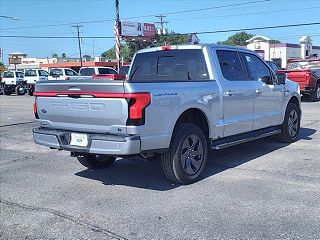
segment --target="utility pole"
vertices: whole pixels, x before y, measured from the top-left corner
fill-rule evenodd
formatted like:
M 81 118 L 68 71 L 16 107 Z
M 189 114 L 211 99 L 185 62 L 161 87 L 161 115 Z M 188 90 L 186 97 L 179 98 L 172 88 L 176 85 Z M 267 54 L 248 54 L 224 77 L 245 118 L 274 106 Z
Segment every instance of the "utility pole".
M 120 50 L 120 26 L 119 9 L 119 0 L 115 0 L 116 13 L 115 24 L 114 32 L 115 38 L 115 50 L 117 62 L 118 72 L 120 68 L 120 61 L 121 57 Z
M 163 20 L 166 16 L 162 14 L 154 16 L 158 18 L 159 18 L 160 21 L 155 22 L 156 24 L 160 24 L 160 34 L 163 35 L 164 33 L 164 24 L 166 24 L 169 22 L 167 21 L 163 21 Z
M 81 68 L 82 66 L 82 55 L 81 48 L 80 39 L 80 35 L 79 28 L 84 26 L 78 25 L 74 25 L 71 27 L 77 28 L 77 35 L 78 39 L 79 51 L 80 58 Z

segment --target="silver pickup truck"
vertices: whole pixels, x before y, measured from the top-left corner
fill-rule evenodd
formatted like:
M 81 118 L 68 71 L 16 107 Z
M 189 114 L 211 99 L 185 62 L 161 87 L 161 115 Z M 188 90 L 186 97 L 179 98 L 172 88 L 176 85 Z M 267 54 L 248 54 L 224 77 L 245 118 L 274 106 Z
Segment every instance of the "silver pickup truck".
M 39 126 L 33 129 L 33 136 L 36 143 L 55 149 L 71 151 L 71 156 L 77 157 L 81 164 L 91 169 L 104 168 L 110 166 L 118 156 L 139 155 L 143 157 L 153 157 L 161 154 L 162 167 L 165 175 L 172 182 L 186 184 L 196 181 L 205 168 L 209 149 L 220 149 L 267 136 L 278 135 L 279 140 L 290 143 L 297 139 L 299 131 L 301 114 L 299 86 L 295 83 L 286 79 L 285 74 L 275 74 L 259 56 L 250 50 L 209 44 L 202 45 L 165 46 L 145 49 L 137 52 L 130 68 L 127 80 L 123 81 L 84 79 L 65 81 L 53 81 L 39 82 L 36 86 L 34 110 Z

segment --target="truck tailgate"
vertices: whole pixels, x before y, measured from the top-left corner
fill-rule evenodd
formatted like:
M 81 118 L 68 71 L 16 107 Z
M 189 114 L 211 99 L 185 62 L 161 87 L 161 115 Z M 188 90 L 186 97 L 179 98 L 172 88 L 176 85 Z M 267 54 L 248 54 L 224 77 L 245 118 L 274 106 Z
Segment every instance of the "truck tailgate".
M 40 125 L 51 128 L 84 132 L 122 133 L 126 133 L 126 123 L 128 116 L 128 104 L 126 100 L 123 96 L 124 92 L 123 81 L 96 80 L 88 79 L 77 80 L 63 81 L 52 81 L 40 82 L 36 84 L 36 91 L 34 95 L 36 96 L 36 112 L 39 118 Z

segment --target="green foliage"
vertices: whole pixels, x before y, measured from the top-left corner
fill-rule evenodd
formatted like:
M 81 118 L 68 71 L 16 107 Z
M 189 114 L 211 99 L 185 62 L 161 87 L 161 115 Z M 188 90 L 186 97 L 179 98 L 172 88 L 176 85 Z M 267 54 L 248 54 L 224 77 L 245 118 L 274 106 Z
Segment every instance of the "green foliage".
M 151 47 L 156 46 L 171 45 L 184 44 L 188 43 L 188 35 L 178 35 L 173 32 L 170 33 L 166 35 L 156 35 L 155 40 L 156 41 L 152 43 L 148 43 L 142 42 L 137 43 L 137 48 L 140 49 L 146 48 L 149 46 Z M 133 56 L 135 52 L 135 47 L 136 49 L 135 43 L 127 42 L 129 43 L 122 44 L 120 45 L 120 49 L 121 57 L 123 57 L 125 62 L 126 61 L 131 61 Z M 113 47 L 108 50 L 102 53 L 101 56 L 106 58 L 107 59 L 115 59 L 115 47 Z
M 269 42 L 270 44 L 274 44 L 281 43 L 281 41 L 277 40 L 270 40 Z
M 57 58 L 58 56 L 58 54 L 56 53 L 52 53 L 52 58 Z
M 222 45 L 239 46 L 246 46 L 247 44 L 246 40 L 248 40 L 254 36 L 253 34 L 250 34 L 246 32 L 241 32 L 234 34 L 227 38 L 227 40 L 223 41 L 219 41 L 216 43 Z M 272 44 L 281 43 L 279 40 L 270 40 L 271 45 Z
M 253 34 L 250 34 L 246 32 L 241 32 L 234 34 L 227 38 L 227 40 L 223 41 L 219 41 L 216 43 L 222 45 L 239 46 L 245 46 L 247 45 L 246 41 L 254 36 Z
M 62 53 L 61 56 L 62 58 L 66 58 L 66 53 Z

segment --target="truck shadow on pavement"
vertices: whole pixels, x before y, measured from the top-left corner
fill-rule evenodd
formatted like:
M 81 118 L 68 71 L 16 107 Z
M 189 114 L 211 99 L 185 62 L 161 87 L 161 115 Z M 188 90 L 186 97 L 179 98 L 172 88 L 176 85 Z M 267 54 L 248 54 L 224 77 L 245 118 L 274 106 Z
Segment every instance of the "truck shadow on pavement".
M 149 189 L 159 191 L 166 191 L 182 186 L 178 184 L 172 184 L 167 180 L 162 171 L 160 159 L 156 159 L 152 161 L 140 159 L 138 156 L 133 158 L 126 158 L 118 160 L 109 169 L 95 170 L 86 170 L 76 173 L 75 175 L 86 178 L 99 181 L 104 184 L 109 186 L 116 185 L 121 185 L 139 188 Z M 234 168 L 247 162 L 251 161 L 289 145 L 289 144 L 277 142 L 273 137 L 266 138 L 217 151 L 209 151 L 207 166 L 205 171 L 200 181 L 214 175 L 231 168 Z M 298 141 L 303 140 L 313 140 L 312 135 L 318 130 L 307 128 L 301 128 Z

